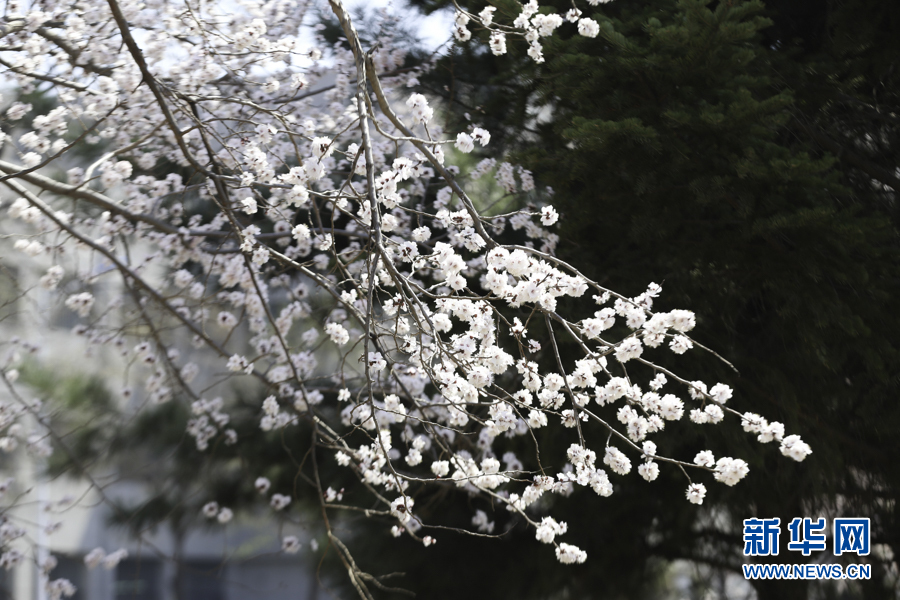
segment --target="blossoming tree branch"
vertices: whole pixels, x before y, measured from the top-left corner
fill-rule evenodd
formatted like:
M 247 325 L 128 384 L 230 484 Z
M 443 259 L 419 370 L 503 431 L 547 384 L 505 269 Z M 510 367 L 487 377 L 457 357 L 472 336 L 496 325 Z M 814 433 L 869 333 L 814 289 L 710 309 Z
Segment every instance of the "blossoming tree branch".
M 366 514 L 428 546 L 439 541 L 436 524 L 417 515 L 415 500 L 428 487 L 440 486 L 485 499 L 534 531 L 562 563 L 584 563 L 587 553 L 564 541 L 568 526 L 534 503 L 545 494 L 613 494 L 618 477 L 640 477 L 652 483 L 663 468 L 684 474 L 686 501 L 700 505 L 712 480 L 733 487 L 749 473 L 746 461 L 703 451 L 693 457 L 662 456 L 653 441 L 670 429 L 735 424 L 799 462 L 812 451 L 797 435 L 787 435 L 782 424 L 728 406 L 733 390 L 723 383 L 697 381 L 666 366 L 669 353 L 708 351 L 712 360 L 723 360 L 690 337 L 696 320 L 690 310 L 653 311 L 662 288 L 652 283 L 637 297 L 625 297 L 598 284 L 555 256 L 557 212 L 548 204 L 499 215 L 483 208 L 478 179 L 492 174 L 506 193 L 537 198 L 531 174 L 496 157 L 467 170 L 450 164 L 451 159 L 490 145 L 490 133 L 481 127 L 444 133 L 426 96 L 409 93 L 405 83 L 429 65 L 409 66 L 389 35 L 365 48 L 341 0 L 328 0 L 346 39 L 324 53 L 299 38 L 307 7 L 274 0 L 233 3 L 112 0 L 69 4 L 40 0 L 8 9 L 1 26 L 0 66 L 22 91 L 43 91 L 55 104 L 25 129 L 16 125 L 33 108 L 18 101 L 6 109 L 0 181 L 7 189 L 4 205 L 16 248 L 43 266 L 36 289 L 54 291 L 79 320 L 75 333 L 127 357 L 131 370 L 144 373 L 135 395 L 148 403 L 187 402 L 193 411 L 187 430 L 198 449 L 243 442 L 230 424 L 229 401 L 207 396 L 211 387 L 250 377 L 264 392 L 258 405 L 258 427 L 290 436 L 304 423 L 315 433 L 306 477 L 328 536 L 361 597 L 370 597 L 370 583 L 330 524 L 333 515 L 353 509 L 319 472 L 328 460 L 347 470 L 380 509 L 367 505 Z M 563 15 L 544 13 L 531 1 L 507 22 L 491 7 L 475 15 L 458 6 L 453 33 L 459 42 L 474 43 L 472 29 L 489 31 L 489 49 L 499 56 L 520 42 L 535 61 L 543 61 L 541 41 L 564 26 L 590 38 L 600 34 L 598 23 L 575 7 Z M 46 411 L 15 378 L 23 342 L 5 342 L 3 377 L 13 403 L 4 407 L 5 445 L 19 438 L 38 456 L 61 450 Z M 273 511 L 288 511 L 292 498 L 260 475 L 250 482 Z M 480 508 L 472 514 L 470 534 L 491 535 L 496 519 Z M 550 435 L 566 440 L 564 457 L 542 453 L 538 440 Z M 210 496 L 205 515 L 226 523 L 233 513 Z M 102 155 L 88 165 L 78 159 L 80 148 L 101 143 Z M 25 552 L 8 535 L 3 541 L 7 563 Z M 57 598 L 73 592 L 70 582 L 47 579 Z M 284 551 L 296 552 L 297 538 L 284 538 Z M 177 165 L 180 174 L 159 172 L 159 164 Z M 583 10 L 603 10 L 593 0 Z

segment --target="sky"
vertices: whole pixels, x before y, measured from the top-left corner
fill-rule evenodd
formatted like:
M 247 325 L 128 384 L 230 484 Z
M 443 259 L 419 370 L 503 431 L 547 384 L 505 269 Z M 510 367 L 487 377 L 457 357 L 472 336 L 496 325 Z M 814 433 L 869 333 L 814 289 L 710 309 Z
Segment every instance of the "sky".
M 452 11 L 442 11 L 423 17 L 416 9 L 408 7 L 403 0 L 396 1 L 386 0 L 345 0 L 345 5 L 353 9 L 363 6 L 367 8 L 389 6 L 395 14 L 404 14 L 413 26 L 412 29 L 417 32 L 427 48 L 433 50 L 448 40 L 451 34 L 451 25 L 453 21 Z

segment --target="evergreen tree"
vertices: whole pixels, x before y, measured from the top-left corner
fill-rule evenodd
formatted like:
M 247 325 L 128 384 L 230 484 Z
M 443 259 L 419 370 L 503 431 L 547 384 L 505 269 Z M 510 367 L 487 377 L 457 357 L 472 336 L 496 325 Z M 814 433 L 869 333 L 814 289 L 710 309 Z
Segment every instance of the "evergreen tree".
M 815 452 L 804 465 L 789 465 L 758 454 L 746 487 L 712 491 L 703 511 L 681 501 L 683 482 L 673 477 L 651 498 L 638 480 L 623 481 L 615 497 L 566 507 L 569 511 L 590 511 L 598 526 L 579 540 L 594 562 L 582 571 L 541 572 L 537 586 L 524 579 L 520 597 L 546 597 L 563 588 L 570 597 L 633 597 L 649 580 L 644 576 L 656 559 L 692 559 L 718 568 L 738 569 L 742 558 L 741 520 L 752 516 L 781 517 L 783 525 L 798 516 L 871 516 L 874 542 L 900 549 L 895 501 L 900 471 L 890 457 L 900 455 L 898 392 L 898 256 L 896 192 L 898 88 L 892 66 L 900 55 L 890 26 L 900 18 L 898 7 L 879 2 L 815 3 L 689 0 L 619 0 L 588 11 L 601 27 L 596 40 L 578 36 L 572 24 L 545 43 L 547 62 L 536 66 L 512 43 L 516 69 L 501 70 L 499 61 L 476 45 L 457 48 L 424 87 L 442 97 L 462 128 L 467 118 L 487 126 L 541 182 L 556 190 L 554 204 L 566 215 L 561 255 L 594 266 L 585 274 L 637 295 L 648 278 L 664 285 L 663 306 L 688 306 L 700 315 L 699 334 L 737 367 L 740 377 L 712 361 L 684 357 L 704 380 L 726 380 L 735 387 L 737 410 L 769 415 L 808 436 Z M 486 574 L 466 580 L 480 587 L 501 568 L 518 578 L 530 562 L 529 547 L 511 542 L 484 549 L 504 560 L 484 560 Z M 758 582 L 760 598 L 803 598 L 807 588 L 800 582 Z M 680 439 L 681 451 L 722 448 L 727 431 L 711 431 L 706 438 Z M 883 565 L 876 565 L 873 579 L 858 590 L 871 598 L 893 595 L 883 584 Z M 787 528 L 777 562 L 803 562 L 803 555 L 786 552 Z M 502 12 L 518 13 L 516 2 L 491 2 Z M 566 11 L 566 2 L 542 2 L 543 10 Z M 445 2 L 416 2 L 429 11 Z M 417 574 L 424 580 L 443 581 L 430 572 Z M 483 2 L 466 6 L 477 13 Z

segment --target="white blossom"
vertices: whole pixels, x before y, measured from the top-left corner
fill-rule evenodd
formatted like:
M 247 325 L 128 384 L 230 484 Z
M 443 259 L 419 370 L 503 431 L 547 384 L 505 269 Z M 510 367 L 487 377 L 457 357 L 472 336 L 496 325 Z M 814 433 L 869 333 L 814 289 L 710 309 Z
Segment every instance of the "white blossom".
M 555 209 L 552 206 L 548 205 L 541 208 L 541 221 L 544 226 L 550 226 L 554 224 L 558 221 L 559 216 Z
M 430 121 L 433 116 L 433 109 L 429 107 L 426 98 L 421 94 L 412 94 L 406 102 L 406 104 L 415 119 L 423 123 Z
M 483 25 L 486 27 L 490 26 L 493 21 L 494 14 L 497 9 L 492 6 L 488 6 L 482 10 L 479 14 L 479 18 L 481 19 Z
M 470 153 L 474 148 L 474 142 L 472 136 L 466 133 L 458 133 L 455 145 L 457 149 L 464 153 Z
M 505 34 L 498 32 L 493 32 L 490 37 L 489 42 L 489 46 L 493 54 L 497 56 L 503 55 L 507 53 L 506 38 Z
M 225 524 L 231 521 L 234 515 L 232 510 L 226 507 L 221 509 L 217 515 L 217 519 L 219 523 Z
M 710 467 L 714 466 L 716 462 L 712 451 L 705 450 L 698 453 L 693 460 L 694 464 L 704 467 Z
M 66 301 L 66 306 L 82 317 L 86 317 L 89 313 L 94 304 L 94 299 L 93 295 L 87 292 L 76 294 L 68 297 Z
M 609 445 L 606 449 L 604 459 L 604 464 L 608 465 L 616 474 L 625 475 L 629 473 L 631 469 L 631 461 L 619 450 Z
M 596 38 L 600 30 L 599 24 L 595 20 L 588 18 L 582 18 L 578 20 L 578 33 L 583 36 L 591 38 Z
M 565 543 L 560 543 L 556 550 L 557 559 L 564 564 L 572 564 L 576 563 L 580 564 L 585 562 L 587 558 L 587 553 L 573 545 Z
M 723 457 L 716 461 L 714 475 L 716 480 L 724 483 L 730 486 L 734 485 L 746 476 L 749 470 L 747 463 L 744 460 L 727 457 Z
M 799 462 L 803 461 L 812 451 L 809 445 L 802 441 L 799 435 L 790 435 L 783 438 L 780 449 L 782 454 Z
M 349 334 L 343 326 L 337 323 L 327 323 L 325 327 L 325 332 L 331 339 L 335 343 L 339 345 L 345 345 L 349 340 Z
M 688 501 L 694 504 L 702 504 L 706 494 L 706 487 L 702 484 L 692 484 L 687 487 L 686 496 Z
M 270 503 L 271 507 L 275 510 L 278 511 L 282 510 L 290 504 L 292 500 L 290 496 L 275 493 L 271 496 Z
M 271 482 L 267 478 L 263 477 L 258 477 L 255 481 L 254 486 L 257 491 L 261 494 L 265 494 L 269 490 L 271 486 Z
M 646 480 L 651 482 L 657 479 L 659 472 L 659 467 L 657 463 L 652 461 L 650 461 L 639 465 L 638 470 L 639 474 Z
M 219 511 L 219 507 L 218 503 L 214 502 L 209 502 L 203 506 L 202 511 L 204 516 L 210 519 L 215 518 Z

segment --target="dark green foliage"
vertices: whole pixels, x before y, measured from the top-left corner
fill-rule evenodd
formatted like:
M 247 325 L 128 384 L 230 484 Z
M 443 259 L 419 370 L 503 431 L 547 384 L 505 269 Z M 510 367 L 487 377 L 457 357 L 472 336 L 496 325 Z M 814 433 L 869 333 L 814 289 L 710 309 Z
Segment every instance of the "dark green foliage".
M 669 472 L 652 486 L 635 477 L 619 478 L 613 498 L 560 502 L 569 523 L 592 523 L 590 531 L 575 531 L 572 541 L 588 550 L 590 567 L 579 570 L 536 560 L 529 572 L 541 568 L 540 582 L 519 591 L 498 586 L 490 597 L 549 597 L 551 590 L 567 590 L 567 597 L 615 597 L 616 590 L 638 596 L 653 558 L 687 558 L 732 570 L 741 560 L 740 520 L 752 516 L 871 516 L 875 541 L 900 549 L 896 502 L 900 470 L 891 457 L 900 456 L 898 269 L 896 178 L 900 105 L 895 66 L 900 57 L 896 34 L 900 6 L 881 2 L 786 2 L 683 0 L 618 0 L 597 8 L 578 5 L 602 27 L 597 39 L 579 37 L 568 23 L 544 43 L 545 64 L 536 67 L 524 55 L 523 43 L 510 43 L 511 56 L 496 58 L 471 45 L 457 50 L 424 85 L 444 98 L 458 128 L 466 127 L 460 115 L 467 111 L 544 184 L 555 188 L 554 204 L 563 214 L 560 254 L 609 287 L 634 296 L 652 280 L 664 285 L 659 308 L 689 307 L 700 315 L 695 337 L 737 365 L 740 378 L 709 356 L 695 352 L 675 361 L 681 371 L 708 382 L 725 381 L 737 389 L 732 407 L 782 421 L 811 444 L 815 452 L 801 466 L 781 457 L 774 446 L 761 446 L 734 425 L 705 429 L 666 450 L 690 457 L 702 447 L 750 461 L 751 475 L 734 489 L 712 484 L 703 511 L 683 501 L 684 478 Z M 523 542 L 497 542 L 491 577 L 507 582 L 522 575 L 536 549 Z M 758 586 L 761 598 L 805 597 L 806 587 L 793 581 Z M 852 591 L 877 599 L 891 593 L 875 581 Z M 457 593 L 486 583 L 477 578 L 454 582 Z M 424 562 L 412 588 L 435 575 Z M 441 538 L 461 554 L 469 541 Z M 512 3 L 498 2 L 499 12 L 517 13 Z M 568 2 L 541 2 L 563 13 Z M 437 9 L 443 2 L 420 2 L 427 9 Z M 722 515 L 714 524 L 708 519 L 711 509 Z M 466 6 L 477 13 L 483 2 Z

